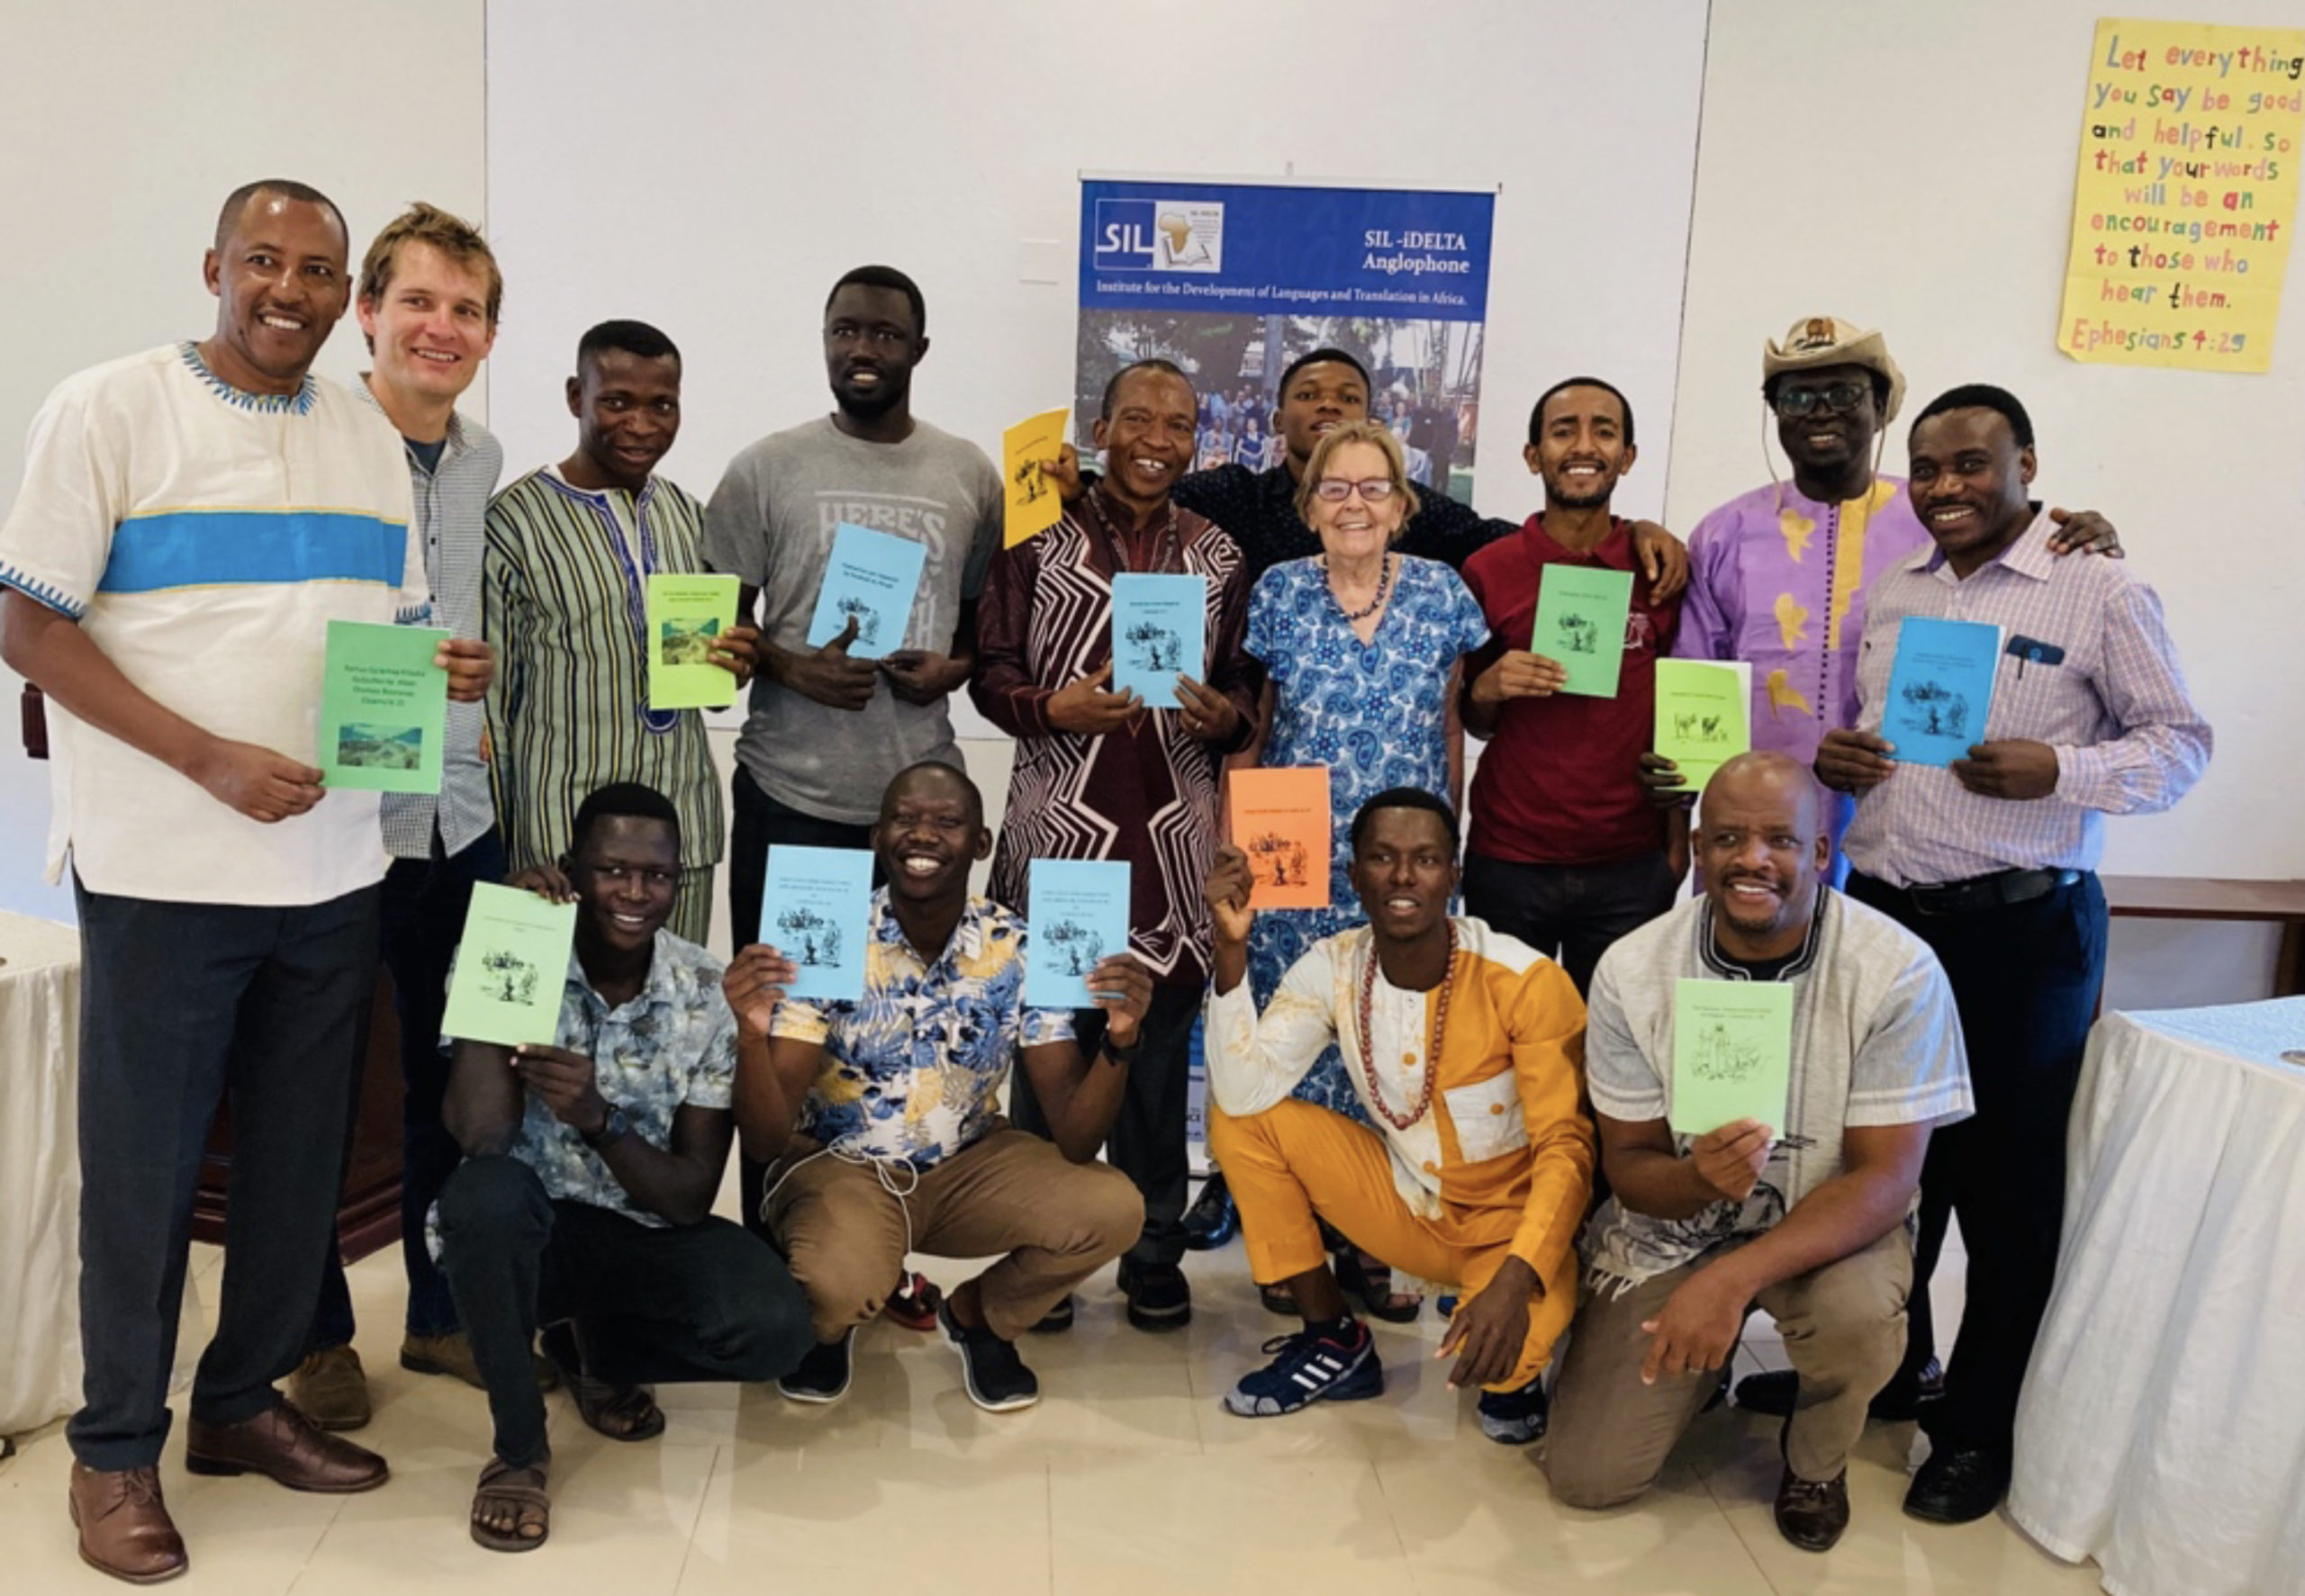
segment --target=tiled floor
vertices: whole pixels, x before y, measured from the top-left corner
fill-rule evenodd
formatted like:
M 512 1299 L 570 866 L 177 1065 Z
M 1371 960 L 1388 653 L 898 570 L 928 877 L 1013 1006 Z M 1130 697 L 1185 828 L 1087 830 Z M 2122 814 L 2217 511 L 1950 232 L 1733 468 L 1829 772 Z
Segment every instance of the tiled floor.
M 391 1457 L 395 1476 L 384 1490 L 351 1498 L 302 1497 L 256 1481 L 190 1478 L 172 1446 L 162 1480 L 194 1561 L 183 1588 L 246 1596 L 546 1591 L 554 1596 L 757 1596 L 764 1591 L 1191 1593 L 1427 1596 L 1549 1590 L 1746 1596 L 1847 1592 L 2088 1592 L 2094 1571 L 2054 1563 L 2001 1518 L 1953 1530 L 1917 1525 L 1897 1511 L 1912 1427 L 1873 1427 L 1850 1473 L 1856 1520 L 1839 1549 L 1821 1558 L 1785 1546 L 1771 1523 L 1776 1443 L 1771 1422 L 1723 1411 L 1699 1420 L 1657 1492 L 1632 1509 L 1591 1515 L 1554 1506 L 1531 1455 L 1487 1443 L 1431 1358 L 1438 1326 L 1379 1327 L 1389 1384 L 1382 1400 L 1251 1422 L 1223 1413 L 1216 1397 L 1284 1325 L 1258 1308 L 1238 1245 L 1189 1259 L 1198 1317 L 1182 1335 L 1151 1338 L 1125 1327 L 1108 1276 L 1086 1292 L 1073 1333 L 1026 1343 L 1046 1395 L 1035 1410 L 992 1417 L 965 1401 L 954 1357 L 938 1338 L 875 1324 L 860 1337 L 854 1390 L 837 1407 L 800 1408 L 764 1388 L 673 1387 L 659 1393 L 671 1420 L 661 1440 L 627 1447 L 596 1437 L 556 1397 L 552 1540 L 531 1555 L 492 1555 L 467 1539 L 464 1516 L 488 1431 L 479 1393 L 397 1369 L 398 1255 L 368 1258 L 351 1271 L 378 1416 L 360 1438 Z M 68 1452 L 53 1425 L 0 1468 L 0 1589 L 31 1593 L 118 1589 L 78 1564 L 62 1501 Z M 1740 1369 L 1782 1366 L 1782 1349 L 1758 1320 Z M 216 1300 L 218 1255 L 203 1249 L 194 1280 L 203 1319 Z M 1939 1280 L 1940 1323 L 1957 1314 L 1957 1284 Z

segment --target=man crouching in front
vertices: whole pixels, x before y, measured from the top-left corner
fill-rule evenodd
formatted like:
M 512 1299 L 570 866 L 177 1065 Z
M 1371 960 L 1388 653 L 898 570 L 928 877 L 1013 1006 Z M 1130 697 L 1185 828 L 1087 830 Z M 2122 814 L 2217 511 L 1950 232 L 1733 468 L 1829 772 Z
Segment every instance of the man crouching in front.
M 1351 876 L 1369 923 L 1323 940 L 1290 969 L 1261 1017 L 1244 982 L 1252 875 L 1243 853 L 1222 848 L 1207 883 L 1214 929 L 1214 986 L 1207 1015 L 1211 1149 L 1231 1181 L 1257 1282 L 1288 1284 L 1306 1322 L 1270 1364 L 1244 1376 L 1225 1400 L 1231 1411 L 1252 1418 L 1293 1412 L 1317 1400 L 1353 1401 L 1379 1395 L 1384 1379 L 1369 1331 L 1353 1319 L 1326 1261 L 1318 1222 L 1324 1219 L 1394 1268 L 1466 1293 L 1440 1350 L 1457 1354 L 1448 1384 L 1483 1386 L 1477 1408 L 1483 1434 L 1503 1444 L 1525 1444 L 1544 1433 L 1543 1369 L 1576 1305 L 1574 1240 L 1592 1190 L 1595 1132 L 1579 1102 L 1584 1006 L 1559 965 L 1478 920 L 1448 915 L 1459 881 L 1457 818 L 1439 797 L 1406 787 L 1374 795 L 1353 818 Z M 1354 1088 L 1378 1131 L 1288 1095 L 1330 1044 L 1339 1045 Z

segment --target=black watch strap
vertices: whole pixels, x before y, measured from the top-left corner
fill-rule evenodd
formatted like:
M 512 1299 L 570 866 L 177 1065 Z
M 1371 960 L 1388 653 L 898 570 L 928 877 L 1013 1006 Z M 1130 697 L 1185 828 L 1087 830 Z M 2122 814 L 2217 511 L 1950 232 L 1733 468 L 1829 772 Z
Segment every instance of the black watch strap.
M 599 1132 L 583 1137 L 586 1145 L 596 1152 L 605 1151 L 625 1137 L 631 1128 L 629 1117 L 622 1105 L 611 1103 L 606 1118 Z
M 1108 1031 L 1101 1041 L 1100 1050 L 1112 1062 L 1133 1064 L 1140 1054 L 1143 1044 L 1141 1034 L 1136 1041 L 1124 1046 L 1112 1041 Z

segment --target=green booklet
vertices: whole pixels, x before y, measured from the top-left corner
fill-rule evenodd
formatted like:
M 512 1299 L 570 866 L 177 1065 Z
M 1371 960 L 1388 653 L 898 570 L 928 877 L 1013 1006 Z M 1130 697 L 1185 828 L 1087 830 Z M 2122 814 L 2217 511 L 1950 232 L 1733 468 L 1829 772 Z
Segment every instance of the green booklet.
M 1674 1132 L 1700 1136 L 1739 1119 L 1752 1118 L 1784 1134 L 1789 1088 L 1793 987 L 1785 982 L 1680 978 L 1676 985 L 1669 1122 Z
M 1750 663 L 1659 659 L 1656 663 L 1653 752 L 1677 765 L 1681 788 L 1700 793 L 1722 762 L 1749 751 Z
M 523 889 L 484 883 L 474 887 L 450 983 L 441 1032 L 450 1037 L 508 1045 L 554 1043 L 574 938 L 576 904 L 557 904 Z
M 317 760 L 326 786 L 343 789 L 402 793 L 437 793 L 440 789 L 448 677 L 432 663 L 439 644 L 450 636 L 446 630 L 334 620 L 328 623 Z
M 1582 565 L 1550 564 L 1542 568 L 1530 651 L 1563 665 L 1568 678 L 1560 690 L 1571 694 L 1612 699 L 1616 697 L 1633 581 L 1632 573 Z
M 739 579 L 733 575 L 659 573 L 647 576 L 646 598 L 649 708 L 664 709 L 723 707 L 736 702 L 739 690 L 735 674 L 710 661 L 711 646 L 737 622 Z

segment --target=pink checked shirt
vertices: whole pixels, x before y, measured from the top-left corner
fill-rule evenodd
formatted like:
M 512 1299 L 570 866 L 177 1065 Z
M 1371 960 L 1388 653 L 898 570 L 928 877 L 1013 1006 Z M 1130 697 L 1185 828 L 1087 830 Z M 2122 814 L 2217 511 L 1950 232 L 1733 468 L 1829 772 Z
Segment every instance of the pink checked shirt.
M 2102 815 L 2156 812 L 2174 805 L 2199 780 L 2211 754 L 2212 731 L 2191 700 L 2156 594 L 2122 562 L 2093 557 L 2058 559 L 2047 547 L 2053 524 L 2044 510 L 2001 557 L 1959 580 L 1933 546 L 1900 561 L 1867 586 L 1854 699 L 1845 706 L 1842 724 L 1877 733 L 1902 621 L 1910 615 L 1997 624 L 2005 632 L 1984 740 L 2029 739 L 2055 747 L 2060 772 L 2053 796 L 2022 802 L 1971 794 L 1948 770 L 1901 762 L 1887 780 L 1861 795 L 1844 847 L 1855 870 L 1897 885 L 1937 884 L 2020 868 L 2094 869 L 2102 852 Z

